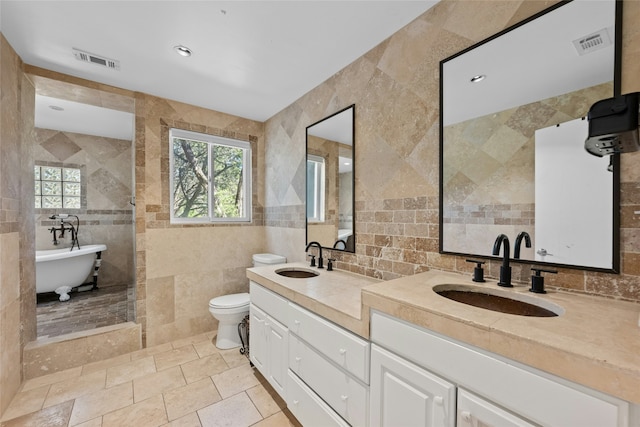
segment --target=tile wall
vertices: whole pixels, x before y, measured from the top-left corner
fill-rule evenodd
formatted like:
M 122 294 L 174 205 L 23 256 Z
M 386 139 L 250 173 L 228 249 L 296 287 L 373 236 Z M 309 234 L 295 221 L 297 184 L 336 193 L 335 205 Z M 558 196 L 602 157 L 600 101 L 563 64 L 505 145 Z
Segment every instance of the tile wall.
M 31 146 L 26 142 L 32 134 L 35 90 L 32 84 L 22 73 L 22 62 L 3 36 L 0 35 L 0 93 L 1 97 L 0 124 L 0 330 L 0 414 L 6 409 L 21 383 L 22 347 L 36 337 L 33 226 L 33 204 L 26 203 L 24 195 L 33 197 L 33 186 L 29 177 L 32 173 L 28 160 L 31 155 Z
M 137 322 L 142 325 L 143 341 L 149 346 L 216 329 L 216 322 L 208 310 L 208 301 L 217 296 L 237 292 L 249 292 L 245 269 L 251 266 L 253 253 L 264 252 L 265 247 L 263 210 L 264 162 L 263 123 L 143 94 L 136 94 L 136 165 L 135 169 L 136 197 Z M 169 155 L 168 131 L 173 127 L 229 137 L 251 142 L 253 154 L 252 175 L 253 199 L 253 220 L 250 224 L 218 225 L 170 225 L 169 218 Z
M 339 268 L 387 279 L 413 274 L 432 268 L 465 272 L 472 271 L 473 266 L 465 262 L 465 258 L 439 254 L 438 200 L 439 196 L 439 62 L 448 57 L 555 3 L 534 1 L 452 1 L 444 0 L 266 122 L 266 187 L 267 239 L 272 250 L 282 250 L 289 257 L 300 257 L 305 244 L 305 233 L 294 226 L 304 221 L 304 211 L 294 208 L 305 204 L 298 187 L 305 184 L 298 175 L 304 163 L 305 127 L 351 104 L 356 105 L 356 254 L 336 253 Z M 576 291 L 640 301 L 640 216 L 635 212 L 640 211 L 640 173 L 637 166 L 640 153 L 622 155 L 621 224 L 622 274 L 618 275 L 564 269 L 548 281 L 553 285 Z M 635 24 L 640 18 L 640 2 L 624 1 L 622 93 L 640 91 L 640 32 Z M 281 223 L 271 227 L 269 211 L 283 208 L 301 216 L 291 219 L 291 226 Z M 514 267 L 513 278 L 525 282 L 530 275 L 530 266 L 522 264 Z M 488 276 L 497 277 L 500 263 L 490 262 Z M 285 233 L 294 240 L 285 245 L 276 237 Z
M 576 117 L 586 117 L 591 104 L 613 95 L 613 81 L 578 91 L 450 125 L 444 128 L 446 147 L 444 173 L 443 228 L 447 238 L 444 247 L 446 251 L 491 255 L 493 240 L 501 233 L 515 237 L 522 231 L 528 232 L 532 240 L 532 248 L 521 250 L 522 258 L 534 259 L 536 243 L 535 226 L 535 131 L 569 121 Z

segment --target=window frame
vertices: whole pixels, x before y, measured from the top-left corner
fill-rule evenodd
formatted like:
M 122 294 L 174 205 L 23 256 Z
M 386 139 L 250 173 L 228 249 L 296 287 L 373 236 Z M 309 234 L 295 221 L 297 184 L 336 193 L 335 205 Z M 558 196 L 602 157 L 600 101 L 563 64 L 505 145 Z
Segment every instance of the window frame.
M 307 154 L 307 172 L 309 162 L 315 163 L 314 185 L 313 186 L 314 192 L 313 199 L 315 211 L 313 216 L 309 216 L 309 212 L 307 210 L 307 221 L 310 223 L 323 223 L 325 220 L 325 198 L 326 184 L 325 180 L 326 174 L 326 160 L 321 156 L 311 154 Z M 309 203 L 309 196 L 307 193 L 307 203 Z
M 169 133 L 169 192 L 170 202 L 169 207 L 171 224 L 199 224 L 232 223 L 246 223 L 252 221 L 252 176 L 251 172 L 252 160 L 252 148 L 250 142 L 239 140 L 198 132 L 191 131 L 175 128 L 170 128 Z M 209 161 L 207 177 L 209 183 L 208 200 L 208 217 L 191 218 L 176 217 L 174 207 L 175 198 L 174 187 L 174 155 L 173 146 L 175 138 L 204 143 L 208 143 L 208 155 Z M 217 218 L 212 216 L 213 212 L 212 206 L 213 200 L 213 169 L 212 164 L 213 160 L 212 151 L 212 146 L 221 146 L 239 148 L 245 150 L 243 157 L 243 192 L 242 203 L 244 207 L 244 215 L 240 217 L 226 218 Z

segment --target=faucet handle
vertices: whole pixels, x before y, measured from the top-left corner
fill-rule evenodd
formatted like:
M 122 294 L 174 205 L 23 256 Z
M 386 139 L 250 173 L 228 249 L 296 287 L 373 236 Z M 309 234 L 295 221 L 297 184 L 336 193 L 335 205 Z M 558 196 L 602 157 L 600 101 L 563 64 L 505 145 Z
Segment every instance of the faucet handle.
M 314 267 L 316 266 L 316 262 L 315 257 L 317 257 L 313 254 L 309 254 L 308 257 L 311 257 L 310 266 L 310 267 Z
M 558 274 L 556 270 L 552 270 L 537 268 L 530 268 L 536 274 L 531 276 L 531 288 L 528 290 L 531 292 L 543 294 L 547 292 L 544 289 L 544 276 L 541 275 L 542 272 L 554 274 Z
M 472 280 L 475 282 L 485 282 L 484 277 L 484 271 L 482 265 L 485 264 L 485 261 L 480 261 L 471 259 L 467 259 L 466 262 L 473 263 L 477 264 L 476 265 L 474 269 L 474 275 Z
M 327 271 L 333 271 L 333 262 L 337 260 L 336 259 L 330 258 L 326 259 L 328 260 L 327 267 Z

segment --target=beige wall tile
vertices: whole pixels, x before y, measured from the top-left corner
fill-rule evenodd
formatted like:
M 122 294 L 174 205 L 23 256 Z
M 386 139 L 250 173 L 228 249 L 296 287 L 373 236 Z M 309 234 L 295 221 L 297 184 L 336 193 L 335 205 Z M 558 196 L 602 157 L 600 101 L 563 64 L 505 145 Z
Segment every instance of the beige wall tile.
M 272 223 L 271 217 L 284 205 L 293 212 L 297 206 L 304 207 L 304 202 L 291 197 L 298 183 L 295 172 L 304 157 L 305 127 L 352 103 L 356 104 L 356 255 L 339 254 L 338 268 L 382 279 L 390 279 L 420 272 L 430 268 L 467 272 L 463 258 L 438 254 L 439 126 L 439 65 L 440 61 L 538 12 L 555 2 L 515 1 L 462 2 L 442 1 L 367 53 L 275 115 L 265 123 L 266 238 L 268 251 L 281 253 L 291 259 L 304 256 L 305 234 L 293 224 Z M 504 128 L 511 116 L 506 113 L 497 115 L 492 126 L 499 130 L 488 142 L 489 152 L 472 157 L 484 164 L 480 172 L 488 173 L 509 154 L 512 162 L 519 162 L 526 150 L 530 127 L 512 132 Z M 639 34 L 634 25 L 624 25 L 640 14 L 638 2 L 624 1 L 623 32 L 623 93 L 640 90 L 640 63 L 637 59 Z M 623 264 L 623 286 L 617 286 L 618 276 L 609 274 L 601 278 L 588 271 L 579 288 L 601 295 L 638 301 L 637 287 L 640 277 L 630 263 Z M 400 210 L 387 202 L 426 196 L 431 200 L 428 216 L 420 212 L 421 224 L 402 223 L 392 218 L 374 220 L 371 211 Z M 533 117 L 552 124 L 590 103 L 573 97 L 566 102 L 551 99 L 545 106 L 537 106 Z M 429 245 L 409 253 L 392 239 L 384 247 L 371 244 L 376 237 L 391 238 L 395 236 L 412 236 L 427 240 Z M 640 175 L 633 170 L 634 153 L 622 157 L 622 182 L 634 187 Z M 466 177 L 451 175 L 444 178 L 468 197 L 473 191 L 473 182 L 482 176 Z M 638 235 L 626 227 L 622 230 L 624 251 L 636 252 Z M 523 148 L 513 154 L 497 147 L 504 138 L 519 140 Z M 475 137 L 491 135 L 491 127 L 483 126 L 470 133 Z M 474 200 L 490 192 L 483 186 L 475 191 Z M 589 100 L 605 96 L 597 90 L 589 91 Z M 635 208 L 622 198 L 623 214 Z M 521 182 L 513 175 L 503 174 L 502 180 Z M 286 242 L 282 242 L 282 229 L 289 229 Z M 559 284 L 568 273 L 563 272 L 557 275 Z M 622 217 L 631 224 L 629 213 Z M 567 289 L 576 290 L 573 282 Z
M 171 323 L 175 320 L 175 295 L 174 278 L 170 276 L 154 278 L 148 278 L 146 288 L 147 326 L 163 325 Z
M 3 267 L 0 273 L 0 283 L 2 286 L 2 292 L 0 292 L 0 309 L 3 309 L 10 304 L 18 299 L 20 288 L 20 266 L 19 233 L 9 233 L 7 234 L 0 234 L 0 262 Z

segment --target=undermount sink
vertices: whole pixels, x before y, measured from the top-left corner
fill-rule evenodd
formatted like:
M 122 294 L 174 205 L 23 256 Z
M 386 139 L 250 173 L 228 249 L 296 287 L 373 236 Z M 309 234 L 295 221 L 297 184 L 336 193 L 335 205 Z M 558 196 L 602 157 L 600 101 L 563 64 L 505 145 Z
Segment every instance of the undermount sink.
M 524 294 L 505 291 L 498 289 L 485 288 L 476 286 L 464 285 L 445 284 L 434 286 L 433 290 L 438 294 L 446 298 L 465 304 L 498 312 L 523 316 L 538 317 L 556 317 L 564 313 L 564 309 L 556 304 Z
M 299 268 L 284 268 L 275 271 L 279 275 L 291 278 L 311 278 L 320 274 L 316 271 Z

